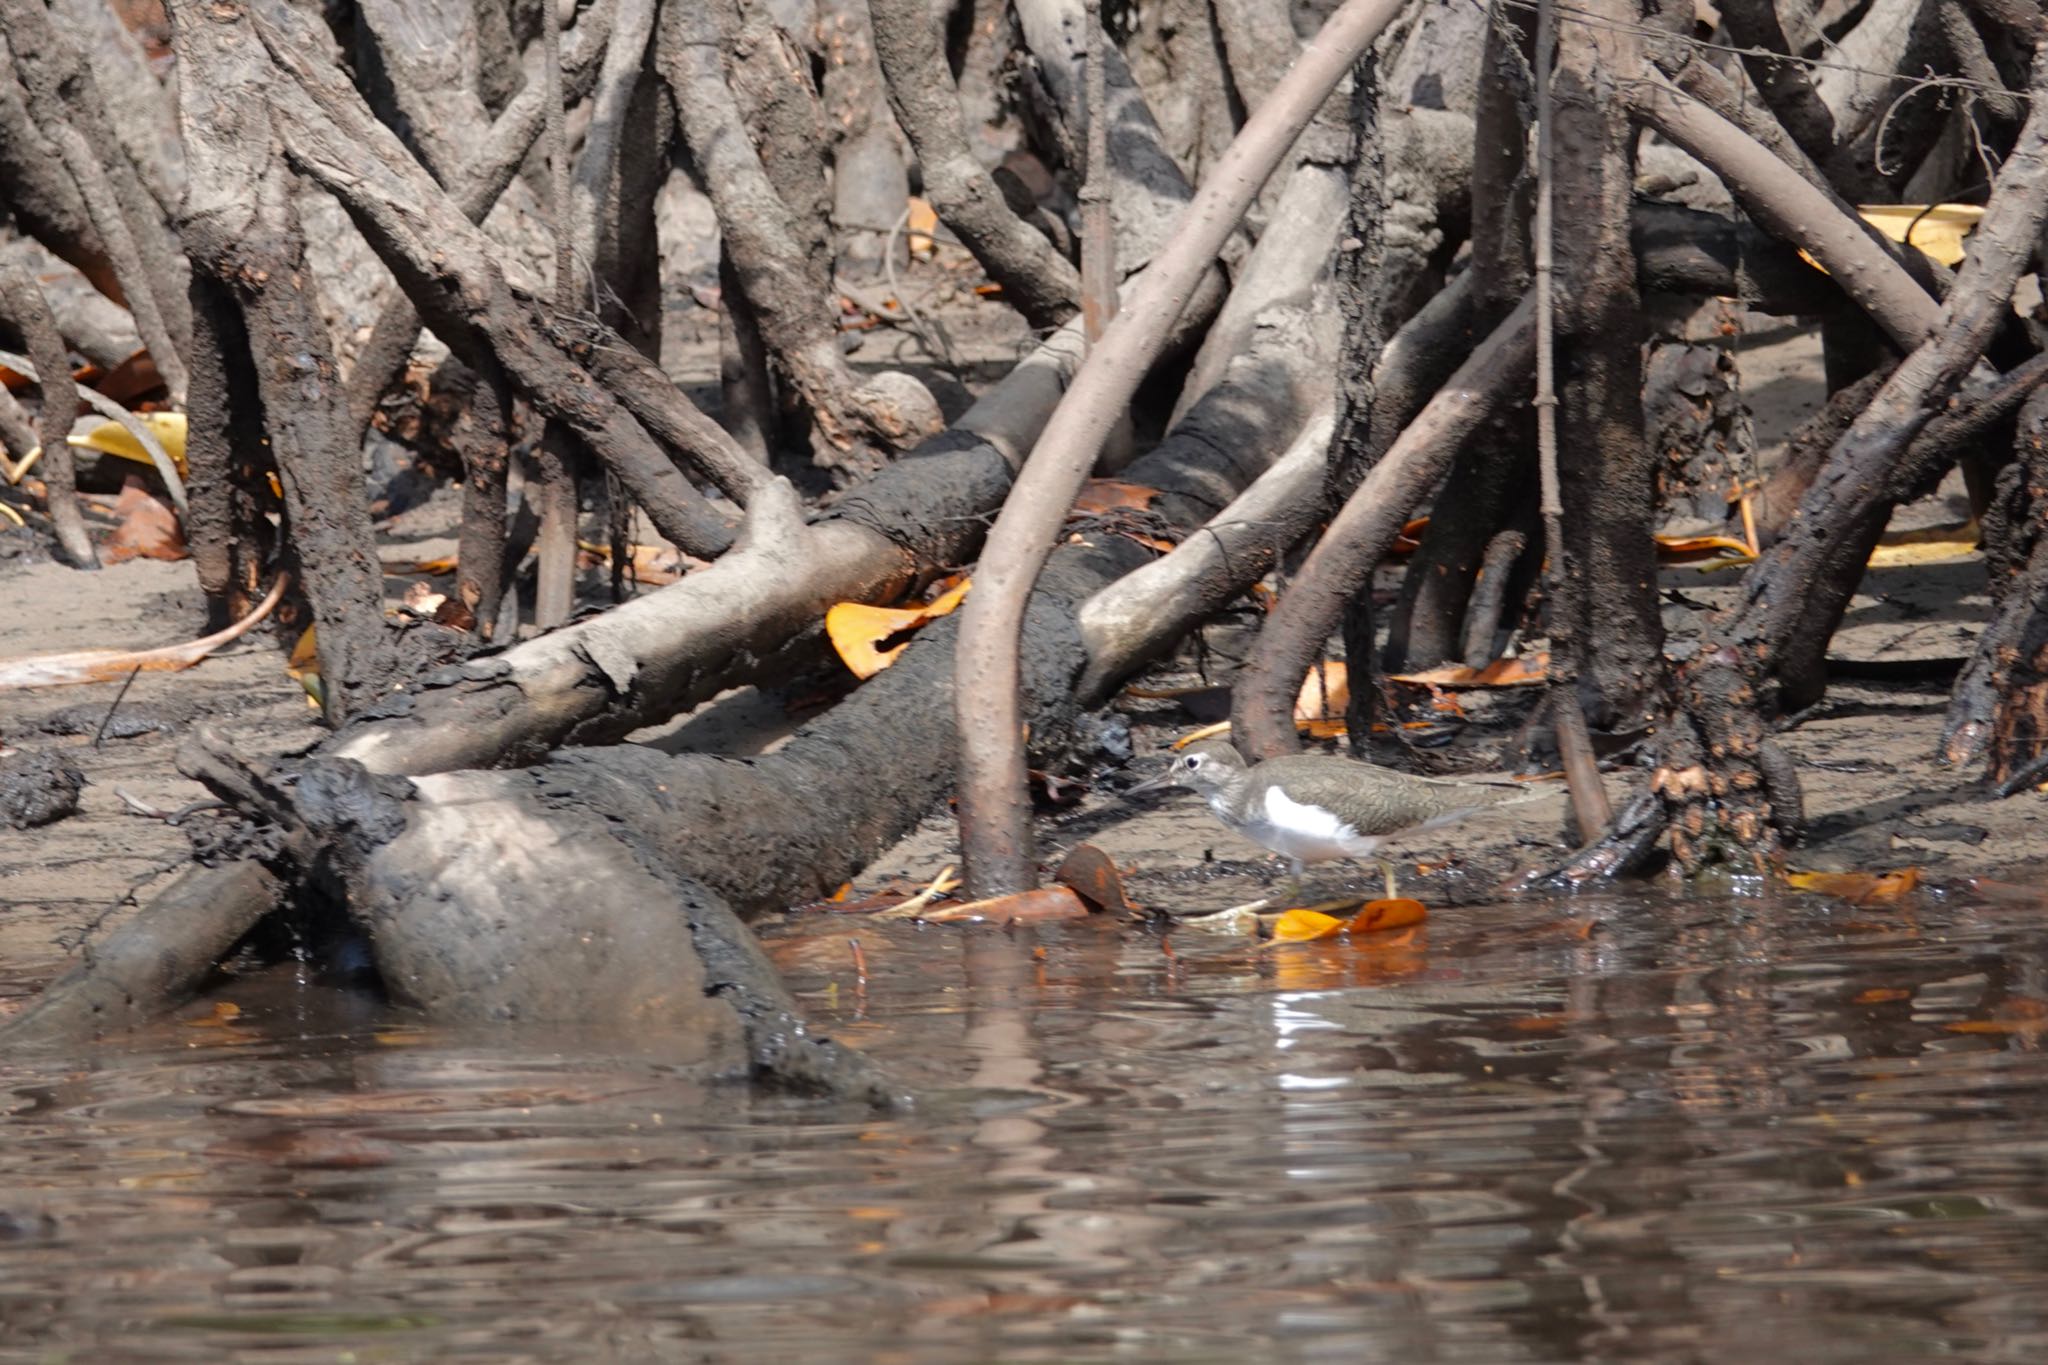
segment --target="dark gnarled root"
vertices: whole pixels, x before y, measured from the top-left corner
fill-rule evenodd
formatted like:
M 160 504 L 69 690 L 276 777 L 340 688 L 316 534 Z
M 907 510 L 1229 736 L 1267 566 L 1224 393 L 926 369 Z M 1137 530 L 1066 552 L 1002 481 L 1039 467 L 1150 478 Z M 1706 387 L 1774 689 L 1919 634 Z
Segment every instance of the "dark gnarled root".
M 1717 861 L 1761 868 L 1774 862 L 1800 823 L 1802 805 L 1795 766 L 1769 736 L 1757 689 L 1735 648 L 1723 648 L 1695 662 L 1679 674 L 1677 705 L 1666 726 L 1660 760 L 1651 776 L 1650 790 L 1662 800 L 1669 818 L 1672 854 L 1688 876 Z

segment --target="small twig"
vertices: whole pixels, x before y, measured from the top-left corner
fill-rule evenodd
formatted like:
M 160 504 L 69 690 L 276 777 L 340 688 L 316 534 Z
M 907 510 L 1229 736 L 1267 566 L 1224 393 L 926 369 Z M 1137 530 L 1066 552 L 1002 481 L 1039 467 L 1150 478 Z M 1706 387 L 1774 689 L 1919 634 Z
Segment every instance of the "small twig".
M 962 377 L 963 371 L 946 330 L 936 319 L 927 320 L 911 301 L 899 282 L 895 262 L 897 241 L 911 211 L 907 205 L 889 230 L 882 256 L 889 291 L 930 355 L 957 378 Z M 874 309 L 857 296 L 855 300 L 881 320 L 895 322 L 886 312 Z M 844 291 L 850 288 L 841 282 L 838 286 Z
M 900 904 L 878 912 L 872 918 L 879 920 L 896 920 L 916 918 L 930 908 L 939 898 L 950 893 L 961 885 L 960 880 L 954 876 L 955 868 L 948 864 L 924 891 Z
M 137 665 L 122 684 L 96 731 L 91 745 L 95 750 L 99 749 L 106 732 L 123 700 L 142 670 L 142 665 Z

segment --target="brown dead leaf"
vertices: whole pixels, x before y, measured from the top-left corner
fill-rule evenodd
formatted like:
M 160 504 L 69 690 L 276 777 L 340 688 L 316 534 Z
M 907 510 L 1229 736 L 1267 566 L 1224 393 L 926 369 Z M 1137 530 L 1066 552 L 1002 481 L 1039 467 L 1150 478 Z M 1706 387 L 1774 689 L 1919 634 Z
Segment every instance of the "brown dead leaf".
M 833 647 L 850 671 L 863 680 L 888 667 L 908 644 L 907 640 L 884 648 L 883 643 L 954 611 L 972 586 L 964 579 L 930 603 L 917 607 L 887 608 L 858 603 L 838 603 L 827 610 L 826 630 Z
M 1119 914 L 1137 913 L 1126 896 L 1118 870 L 1108 855 L 1095 845 L 1082 843 L 1068 853 L 1054 875 L 1055 880 L 1073 891 L 1095 911 Z
M 119 524 L 105 543 L 101 555 L 104 562 L 111 564 L 139 558 L 178 562 L 189 557 L 186 545 L 175 511 L 152 496 L 136 481 L 131 480 L 124 488 L 115 506 Z

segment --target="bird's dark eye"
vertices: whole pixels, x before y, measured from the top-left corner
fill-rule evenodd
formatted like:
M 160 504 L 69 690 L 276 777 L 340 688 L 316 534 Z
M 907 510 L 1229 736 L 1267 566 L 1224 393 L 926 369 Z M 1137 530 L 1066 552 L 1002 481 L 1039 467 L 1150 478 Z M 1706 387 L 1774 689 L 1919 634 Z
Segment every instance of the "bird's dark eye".
M 1195 769 L 1199 767 L 1201 760 L 1199 755 L 1190 755 L 1184 759 L 1184 765 L 1189 769 Z

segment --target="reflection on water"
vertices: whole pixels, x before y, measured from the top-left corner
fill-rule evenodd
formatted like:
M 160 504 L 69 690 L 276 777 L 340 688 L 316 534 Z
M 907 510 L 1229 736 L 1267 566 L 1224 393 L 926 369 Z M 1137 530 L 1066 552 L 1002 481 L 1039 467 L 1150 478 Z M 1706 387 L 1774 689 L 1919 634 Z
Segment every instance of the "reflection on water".
M 186 1021 L 66 1066 L 16 1057 L 0 1075 L 0 1359 L 977 1361 L 982 1360 L 1759 1361 L 2048 1360 L 2048 1068 L 2048 957 L 2034 910 L 1947 904 L 1857 910 L 1807 899 L 1772 905 L 1655 901 L 1445 911 L 1406 940 L 1364 951 L 1340 942 L 1260 950 L 1238 942 L 1083 925 L 1016 933 L 810 919 L 774 946 L 816 1020 L 889 1062 L 928 1099 L 907 1118 L 756 1096 L 568 1038 L 457 1038 L 355 1017 L 312 995 L 250 996 L 242 1016 Z M 860 936 L 869 979 L 857 981 L 848 935 Z

